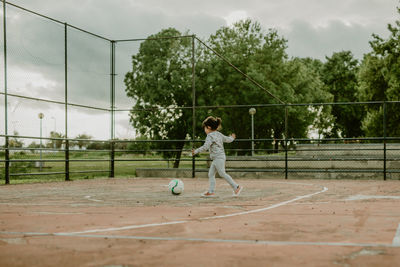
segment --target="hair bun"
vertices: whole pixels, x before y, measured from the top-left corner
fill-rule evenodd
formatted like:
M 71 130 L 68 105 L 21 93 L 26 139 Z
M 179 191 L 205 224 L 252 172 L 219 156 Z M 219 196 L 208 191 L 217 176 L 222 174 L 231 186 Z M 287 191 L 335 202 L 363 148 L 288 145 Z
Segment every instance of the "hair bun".
M 218 117 L 216 118 L 212 116 L 208 116 L 203 122 L 202 125 L 203 129 L 205 127 L 209 127 L 213 130 L 216 130 L 220 128 L 222 121 L 222 119 Z

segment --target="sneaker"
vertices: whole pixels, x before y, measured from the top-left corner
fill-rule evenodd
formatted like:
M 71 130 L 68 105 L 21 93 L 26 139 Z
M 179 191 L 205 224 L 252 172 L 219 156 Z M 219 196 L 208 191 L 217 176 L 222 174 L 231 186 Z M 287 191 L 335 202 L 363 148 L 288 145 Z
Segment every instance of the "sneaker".
M 239 185 L 238 186 L 236 189 L 236 190 L 233 191 L 233 196 L 237 197 L 237 195 L 238 197 L 243 189 L 243 187 Z
M 201 197 L 206 197 L 207 198 L 211 197 L 215 197 L 215 193 L 211 193 L 207 191 L 203 193 L 202 192 Z

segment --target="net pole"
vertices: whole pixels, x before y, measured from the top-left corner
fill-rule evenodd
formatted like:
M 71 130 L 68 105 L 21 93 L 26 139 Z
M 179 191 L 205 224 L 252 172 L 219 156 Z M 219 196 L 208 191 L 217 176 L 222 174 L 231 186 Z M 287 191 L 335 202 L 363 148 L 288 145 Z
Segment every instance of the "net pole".
M 111 123 L 110 127 L 111 131 L 110 136 L 110 167 L 109 178 L 113 178 L 115 175 L 115 154 L 114 150 L 115 150 L 114 144 L 115 132 L 115 41 L 111 41 L 111 58 L 110 67 L 111 71 L 110 86 L 110 96 L 111 112 L 110 110 L 111 116 Z
M 193 35 L 192 38 L 192 122 L 192 138 L 194 141 L 196 132 L 195 130 L 196 128 L 196 118 L 195 114 L 196 110 L 195 108 L 196 104 L 196 97 L 195 78 L 195 35 Z M 195 158 L 192 154 L 192 178 L 196 177 L 195 176 Z M 192 142 L 192 149 L 194 149 L 194 142 Z
M 8 107 L 7 86 L 8 88 L 7 81 L 7 38 L 6 17 L 6 4 L 5 0 L 3 0 L 3 37 L 4 59 L 4 81 L 5 103 L 5 108 L 4 112 L 5 120 L 5 184 L 9 184 L 10 183 L 9 178 L 10 177 L 9 168 L 10 161 L 9 154 L 9 147 L 8 126 Z
M 64 23 L 64 73 L 65 77 L 64 86 L 65 86 L 64 93 L 65 107 L 64 105 L 65 125 L 65 181 L 69 181 L 70 180 L 69 165 L 69 150 L 68 129 L 68 37 L 67 35 L 68 27 L 67 23 Z
M 288 105 L 285 105 L 285 138 L 284 142 L 285 146 L 285 179 L 288 179 L 288 137 Z
M 383 162 L 384 166 L 383 167 L 383 179 L 386 180 L 387 178 L 387 168 L 386 164 L 387 158 L 387 150 L 386 143 L 387 131 L 386 126 L 387 122 L 387 105 L 385 100 L 383 103 L 383 151 L 384 149 L 383 154 L 384 159 Z

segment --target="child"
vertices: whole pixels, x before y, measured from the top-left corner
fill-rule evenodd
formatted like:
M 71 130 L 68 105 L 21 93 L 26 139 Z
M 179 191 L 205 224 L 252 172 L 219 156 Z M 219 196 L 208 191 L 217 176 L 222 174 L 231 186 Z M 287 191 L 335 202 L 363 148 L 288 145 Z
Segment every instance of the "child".
M 228 137 L 222 134 L 218 130 L 220 129 L 222 120 L 220 118 L 216 118 L 209 116 L 203 121 L 202 126 L 204 130 L 207 135 L 204 145 L 195 150 L 192 150 L 192 154 L 193 156 L 201 152 L 208 150 L 210 151 L 210 157 L 212 161 L 208 174 L 209 178 L 209 190 L 202 194 L 203 197 L 215 197 L 215 177 L 216 171 L 230 184 L 233 190 L 233 196 L 239 196 L 243 188 L 243 187 L 236 184 L 232 177 L 225 172 L 225 164 L 226 158 L 223 143 L 228 143 L 233 142 L 236 137 L 235 133 Z

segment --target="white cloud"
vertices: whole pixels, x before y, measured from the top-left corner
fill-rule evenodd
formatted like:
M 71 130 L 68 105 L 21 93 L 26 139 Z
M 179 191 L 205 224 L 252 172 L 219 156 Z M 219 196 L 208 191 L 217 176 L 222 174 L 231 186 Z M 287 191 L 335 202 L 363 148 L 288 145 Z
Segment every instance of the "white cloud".
M 224 18 L 228 26 L 230 26 L 234 24 L 236 22 L 241 21 L 239 20 L 244 20 L 248 18 L 247 12 L 243 10 L 238 10 L 230 13 L 225 17 Z
M 289 28 L 280 31 L 288 41 L 288 52 L 290 56 L 307 57 L 312 57 L 324 60 L 326 56 L 330 56 L 335 52 L 346 50 L 352 51 L 356 58 L 361 59 L 364 54 L 370 52 L 369 42 L 372 38 L 372 33 L 377 32 L 372 29 L 362 25 L 356 24 L 349 24 L 339 20 L 329 22 L 326 26 L 316 27 L 306 22 L 302 21 L 296 21 L 291 24 Z

